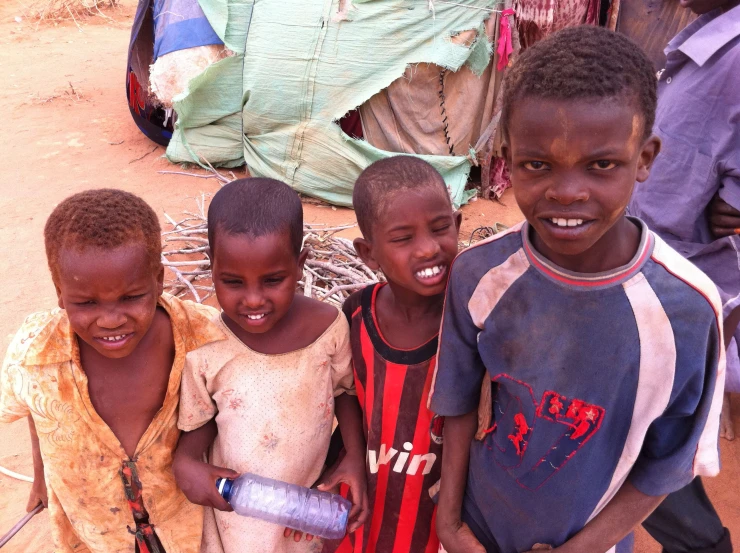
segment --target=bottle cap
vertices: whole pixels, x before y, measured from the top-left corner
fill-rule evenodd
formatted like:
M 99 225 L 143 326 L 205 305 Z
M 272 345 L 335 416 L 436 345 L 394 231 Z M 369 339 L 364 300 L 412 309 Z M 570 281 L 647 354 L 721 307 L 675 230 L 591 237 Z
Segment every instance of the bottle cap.
M 233 482 L 233 480 L 226 478 L 218 478 L 216 482 L 216 486 L 219 493 L 228 503 L 231 497 L 231 493 Z

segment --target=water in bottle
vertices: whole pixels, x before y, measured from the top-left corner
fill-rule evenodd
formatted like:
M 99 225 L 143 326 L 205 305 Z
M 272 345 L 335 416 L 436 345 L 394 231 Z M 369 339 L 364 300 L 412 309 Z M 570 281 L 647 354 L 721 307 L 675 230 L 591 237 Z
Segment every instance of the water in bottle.
M 309 534 L 328 539 L 338 539 L 345 535 L 351 503 L 341 496 L 278 481 L 249 473 L 245 473 L 233 480 L 223 478 L 217 479 L 217 487 L 219 492 L 238 514 L 257 518 Z

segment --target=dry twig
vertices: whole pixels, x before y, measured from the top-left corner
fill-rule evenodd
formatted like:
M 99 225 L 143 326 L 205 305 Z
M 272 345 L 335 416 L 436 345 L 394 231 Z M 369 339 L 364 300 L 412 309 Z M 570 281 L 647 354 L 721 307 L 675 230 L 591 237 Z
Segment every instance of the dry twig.
M 83 31 L 78 21 L 88 16 L 98 15 L 110 20 L 110 18 L 101 12 L 100 8 L 107 8 L 114 7 L 118 4 L 118 0 L 36 0 L 29 3 L 26 14 L 30 17 L 37 20 L 39 24 L 43 21 L 54 21 L 70 20 L 74 22 L 80 32 Z

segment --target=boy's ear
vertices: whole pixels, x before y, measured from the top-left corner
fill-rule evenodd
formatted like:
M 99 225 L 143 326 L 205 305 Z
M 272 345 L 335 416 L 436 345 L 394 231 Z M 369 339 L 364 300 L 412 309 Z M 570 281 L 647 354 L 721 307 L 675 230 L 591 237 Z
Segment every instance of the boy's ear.
M 643 145 L 638 162 L 636 178 L 637 182 L 645 182 L 649 176 L 651 167 L 655 159 L 658 155 L 661 149 L 662 144 L 660 138 L 653 134 Z
M 509 173 L 511 173 L 511 151 L 507 141 L 505 139 L 501 146 L 501 153 L 504 160 Z
M 162 295 L 164 291 L 164 277 L 165 269 L 163 265 L 160 265 L 160 267 L 157 276 L 158 292 L 158 296 Z
M 456 229 L 458 235 L 460 231 L 463 218 L 462 210 L 458 210 L 453 213 L 454 222 Z
M 57 295 L 58 303 L 58 307 L 62 309 L 65 309 L 63 300 L 60 287 L 55 283 L 54 284 L 55 290 Z
M 364 238 L 356 238 L 353 242 L 354 248 L 361 259 L 371 270 L 376 271 L 380 269 L 378 262 L 375 259 L 372 253 L 372 244 Z
M 299 254 L 298 259 L 298 266 L 299 272 L 298 279 L 299 281 L 302 275 L 307 258 L 310 252 L 308 248 L 303 248 Z

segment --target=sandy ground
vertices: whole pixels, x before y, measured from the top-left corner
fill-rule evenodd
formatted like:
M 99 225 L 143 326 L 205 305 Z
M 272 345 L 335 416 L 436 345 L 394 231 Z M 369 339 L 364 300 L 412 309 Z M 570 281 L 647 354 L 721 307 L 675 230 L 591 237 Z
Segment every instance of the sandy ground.
M 0 3 L 0 100 L 4 106 L 0 134 L 4 160 L 0 167 L 0 242 L 3 246 L 5 288 L 0 296 L 0 347 L 3 351 L 26 314 L 55 305 L 55 293 L 47 271 L 42 238 L 43 222 L 57 203 L 70 194 L 92 187 L 118 187 L 141 195 L 160 213 L 177 214 L 193 207 L 193 197 L 218 189 L 215 181 L 156 173 L 172 167 L 162 157 L 163 149 L 148 141 L 135 127 L 127 110 L 124 87 L 126 51 L 136 0 L 123 0 L 119 9 L 106 12 L 110 19 L 99 17 L 80 22 L 79 29 L 73 22 L 39 26 L 24 17 L 24 0 L 7 0 Z M 722 444 L 723 474 L 706 485 L 727 527 L 740 537 L 740 502 L 736 501 L 740 471 L 740 442 Z M 25 421 L 8 425 L 0 425 L 0 466 L 26 474 L 33 473 Z M 477 201 L 464 208 L 463 239 L 467 239 L 474 228 L 499 222 L 509 225 L 521 219 L 511 194 L 506 194 L 502 203 Z M 30 485 L 0 475 L 0 536 L 23 516 Z M 9 553 L 44 553 L 52 551 L 46 512 L 33 519 L 2 551 Z M 345 223 L 353 221 L 353 211 L 306 204 L 305 211 L 307 222 Z M 660 550 L 644 533 L 638 536 L 638 553 L 655 553 Z

